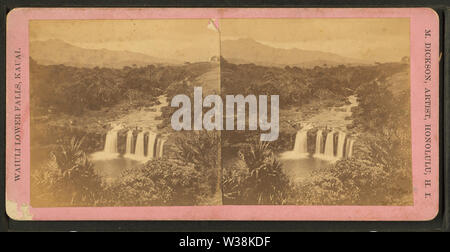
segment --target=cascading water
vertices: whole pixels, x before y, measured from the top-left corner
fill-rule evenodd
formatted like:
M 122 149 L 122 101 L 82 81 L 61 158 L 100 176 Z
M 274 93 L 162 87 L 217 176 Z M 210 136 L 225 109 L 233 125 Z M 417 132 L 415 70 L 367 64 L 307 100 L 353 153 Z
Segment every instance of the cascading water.
M 307 154 L 307 132 L 306 130 L 302 130 L 298 132 L 297 132 L 294 146 L 294 150 L 292 150 L 296 153 L 299 153 L 300 155 L 305 154 Z
M 308 157 L 309 153 L 308 154 L 307 138 L 307 134 L 308 130 L 307 129 L 303 129 L 299 131 L 298 131 L 295 138 L 294 147 L 292 151 L 289 151 L 282 154 L 282 158 L 285 159 L 300 159 Z
M 160 141 L 157 148 L 157 138 L 158 126 L 161 122 L 162 108 L 168 105 L 167 96 L 159 96 L 158 99 L 160 103 L 148 109 L 146 108 L 134 109 L 124 116 L 110 123 L 111 130 L 106 135 L 103 150 L 90 154 L 89 157 L 93 161 L 95 172 L 109 181 L 119 179 L 123 170 L 136 168 L 154 157 L 163 157 L 163 150 L 165 141 Z M 136 133 L 138 130 L 143 132 Z
M 156 145 L 156 150 L 155 157 L 158 158 L 159 156 L 161 145 L 161 138 L 157 138 Z
M 332 131 L 328 133 L 326 139 L 325 144 L 324 157 L 328 159 L 333 159 L 334 157 L 334 132 Z
M 344 147 L 346 136 L 347 135 L 343 132 L 339 132 L 338 136 L 337 153 L 337 158 L 342 158 L 344 155 Z
M 126 143 L 125 155 L 129 155 L 132 154 L 133 140 L 133 132 L 134 131 L 130 130 L 127 132 Z
M 157 134 L 153 133 L 154 132 L 149 132 L 147 152 L 147 158 L 151 159 L 155 157 L 155 146 L 156 142 Z
M 114 159 L 118 157 L 119 156 L 118 149 L 118 130 L 120 130 L 121 129 L 116 127 L 106 133 L 105 142 L 103 151 L 96 152 L 91 154 L 90 157 L 93 160 L 105 160 Z
M 315 154 L 318 155 L 320 155 L 322 152 L 322 141 L 323 137 L 322 134 L 322 130 L 318 130 L 317 132 L 316 139 Z
M 358 106 L 358 104 L 357 97 L 353 95 L 351 96 L 349 96 L 348 99 L 350 102 L 350 104 L 349 105 L 345 105 L 344 108 L 345 108 L 345 112 L 350 116 L 352 113 L 352 108 Z
M 117 139 L 118 133 L 116 130 L 112 130 L 108 132 L 106 136 L 104 150 L 105 153 L 117 153 Z
M 349 96 L 347 104 L 342 106 L 319 110 L 318 114 L 306 119 L 306 121 L 301 122 L 302 130 L 297 132 L 293 149 L 279 154 L 283 164 L 283 170 L 288 177 L 294 181 L 302 181 L 307 177 L 311 176 L 312 172 L 329 167 L 333 167 L 335 162 L 343 158 L 351 158 L 353 154 L 354 136 L 348 137 L 346 133 L 353 120 L 352 116 L 354 108 L 358 106 L 358 101 L 356 96 Z M 307 130 L 313 130 L 315 127 L 317 132 L 315 138 L 310 138 L 308 143 Z M 312 150 L 314 153 L 312 156 L 308 154 L 308 150 Z M 315 140 L 315 147 L 311 149 L 312 145 Z
M 351 158 L 353 153 L 353 148 L 354 140 L 349 138 L 347 140 L 346 146 L 347 144 L 346 151 L 346 156 L 347 158 Z
M 158 158 L 162 158 L 163 156 L 164 145 L 166 141 L 165 139 L 161 139 L 159 147 Z
M 144 134 L 143 132 L 139 132 L 137 136 L 135 150 L 135 156 L 138 158 L 143 158 L 145 157 L 144 150 Z

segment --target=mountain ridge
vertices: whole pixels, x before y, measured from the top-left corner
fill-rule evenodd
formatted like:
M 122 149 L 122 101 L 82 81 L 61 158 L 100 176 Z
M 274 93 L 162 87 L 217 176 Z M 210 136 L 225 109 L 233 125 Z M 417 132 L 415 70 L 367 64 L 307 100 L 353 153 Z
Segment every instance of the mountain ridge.
M 141 53 L 128 51 L 129 50 L 118 51 L 106 49 L 90 49 L 79 47 L 58 39 L 52 39 L 44 41 L 34 41 L 30 42 L 30 55 L 37 63 L 45 65 L 56 65 L 60 64 L 77 67 L 87 67 L 89 68 L 98 67 L 121 68 L 132 65 L 143 66 L 151 64 L 172 64 L 179 63 L 171 60 L 162 59 Z
M 105 49 L 89 49 L 80 47 L 58 39 L 51 39 L 44 41 L 34 41 L 30 42 L 30 56 L 38 63 L 44 65 L 57 65 L 62 64 L 68 66 L 93 68 L 94 67 L 122 68 L 126 66 L 144 66 L 154 64 L 183 64 L 184 61 L 176 59 L 163 59 L 155 57 L 142 53 L 125 50 L 120 51 Z M 235 40 L 223 40 L 221 43 L 221 55 L 228 61 L 235 64 L 247 64 L 251 63 L 266 66 L 274 66 L 278 67 L 289 66 L 310 67 L 328 65 L 328 66 L 345 65 L 362 65 L 373 64 L 373 62 L 355 59 L 332 53 L 313 50 L 307 50 L 296 48 L 287 49 L 273 47 L 254 40 L 249 38 L 243 38 Z
M 267 66 L 292 66 L 311 67 L 323 65 L 338 65 L 342 64 L 347 65 L 357 65 L 372 64 L 373 62 L 347 57 L 332 53 L 315 50 L 307 50 L 296 48 L 287 49 L 283 48 L 278 48 L 267 45 L 249 38 L 242 38 L 234 40 L 226 40 L 222 41 L 221 50 L 222 57 L 232 63 L 240 64 L 251 63 Z

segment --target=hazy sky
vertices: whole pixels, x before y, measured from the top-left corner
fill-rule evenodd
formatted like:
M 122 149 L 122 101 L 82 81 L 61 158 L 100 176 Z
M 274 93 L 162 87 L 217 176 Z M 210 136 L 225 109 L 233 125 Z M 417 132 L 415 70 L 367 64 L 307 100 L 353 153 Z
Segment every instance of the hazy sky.
M 308 50 L 316 50 L 335 53 L 340 55 L 359 59 L 381 61 L 398 61 L 404 56 L 409 56 L 409 19 L 400 19 L 388 18 L 382 19 L 379 18 L 375 19 L 243 19 L 221 20 L 221 31 L 222 39 L 250 38 L 271 46 L 282 48 L 296 48 Z
M 409 19 L 392 19 L 223 19 L 219 21 L 222 40 L 228 39 L 251 38 L 265 44 L 280 48 L 296 48 L 308 50 L 317 50 L 334 53 L 353 58 L 382 62 L 389 61 L 399 61 L 401 57 L 409 55 Z M 220 47 L 218 32 L 208 28 L 209 19 L 166 19 L 164 20 L 87 20 L 65 21 L 30 21 L 30 40 L 37 40 L 60 39 L 77 46 L 95 49 L 125 50 L 144 53 L 153 56 L 163 58 L 183 58 L 190 61 L 207 60 L 213 55 L 217 55 Z
M 208 28 L 209 19 L 186 19 L 170 20 L 167 19 L 163 20 L 86 20 L 64 21 L 60 20 L 54 21 L 30 21 L 30 40 L 38 40 L 59 39 L 71 44 L 85 48 L 96 49 L 124 50 L 143 53 L 153 56 L 163 58 L 183 58 L 184 60 L 199 61 L 208 61 L 212 55 L 219 55 L 220 39 L 216 31 Z

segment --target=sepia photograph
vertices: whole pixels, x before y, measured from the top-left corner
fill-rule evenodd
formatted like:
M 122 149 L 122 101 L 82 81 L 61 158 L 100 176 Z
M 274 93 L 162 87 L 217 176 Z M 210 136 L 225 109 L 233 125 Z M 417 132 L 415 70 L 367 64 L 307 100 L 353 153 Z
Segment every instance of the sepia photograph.
M 294 223 L 301 221 L 428 221 L 440 216 L 441 159 L 440 138 L 439 20 L 434 10 L 424 8 L 78 8 L 17 8 L 8 13 L 6 51 L 6 189 L 5 210 L 11 220 L 62 221 L 149 221 L 170 224 L 172 230 L 198 225 L 199 221 L 217 222 L 219 226 L 238 225 L 237 231 L 256 222 L 267 227 L 278 221 Z M 189 246 L 199 241 L 192 237 L 183 237 L 179 246 Z
M 408 18 L 346 19 L 220 19 L 120 20 L 31 20 L 29 24 L 30 90 L 31 203 L 33 207 L 141 206 L 263 205 L 362 205 L 407 206 L 413 204 L 410 109 L 410 24 Z
M 277 140 L 270 142 L 261 142 L 257 131 L 224 131 L 222 139 L 223 189 L 223 204 L 235 205 L 413 205 L 410 109 L 410 33 L 410 20 L 405 18 L 375 19 L 354 18 L 338 19 L 229 19 L 221 20 L 221 94 L 279 95 L 279 135 Z
M 171 126 L 171 117 L 175 110 L 170 104 L 173 97 L 178 94 L 193 94 L 193 87 L 202 87 L 203 94 L 218 94 L 220 90 L 220 40 L 215 26 L 207 19 L 186 19 L 156 20 L 34 20 L 29 23 L 30 49 L 31 179 L 31 203 L 32 207 L 136 206 L 222 205 L 219 133 L 210 131 L 175 131 Z
M 444 231 L 448 229 L 447 188 L 445 129 L 448 90 L 444 87 L 447 74 L 443 22 L 449 11 L 441 6 L 436 8 L 346 4 L 341 7 L 324 3 L 311 7 L 305 4 L 280 5 L 229 3 L 214 8 L 214 3 L 198 3 L 192 8 L 182 4 L 128 3 L 84 6 L 80 3 L 56 7 L 32 4 L 16 6 L 12 2 L 5 6 L 5 137 L 4 205 L 0 209 L 0 231 L 135 232 L 165 232 L 164 236 L 152 235 L 148 242 L 170 249 L 275 248 L 281 245 L 296 246 L 299 240 L 296 232 L 323 232 Z

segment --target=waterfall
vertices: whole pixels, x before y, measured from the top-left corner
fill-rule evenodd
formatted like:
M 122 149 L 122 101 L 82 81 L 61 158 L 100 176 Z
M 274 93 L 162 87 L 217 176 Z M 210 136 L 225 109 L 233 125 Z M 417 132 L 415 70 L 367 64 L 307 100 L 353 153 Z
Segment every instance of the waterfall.
M 157 138 L 156 145 L 156 149 L 155 158 L 158 158 L 159 156 L 161 144 L 161 138 Z
M 334 132 L 332 131 L 328 133 L 326 138 L 325 145 L 324 156 L 327 158 L 333 158 L 334 156 Z
M 105 153 L 118 153 L 117 148 L 117 139 L 118 133 L 116 130 L 112 130 L 108 132 L 106 136 L 104 150 Z
M 292 151 L 288 151 L 282 154 L 281 157 L 283 159 L 302 159 L 308 157 L 309 153 L 308 154 L 307 141 L 307 132 L 309 132 L 305 129 L 302 129 L 296 133 L 295 141 L 293 150 Z
M 318 130 L 317 132 L 316 139 L 315 154 L 318 155 L 322 153 L 322 147 L 321 149 L 322 144 L 322 140 L 323 138 L 322 134 L 322 130 Z
M 144 150 L 144 134 L 143 132 L 139 132 L 137 136 L 137 138 L 135 148 L 135 155 L 139 158 L 145 157 Z
M 344 155 L 344 147 L 346 136 L 347 135 L 343 132 L 339 132 L 338 136 L 337 153 L 337 158 L 342 158 Z
M 307 149 L 307 132 L 306 130 L 302 130 L 297 132 L 295 141 L 294 148 L 293 152 L 300 154 L 300 155 L 309 153 L 308 152 Z
M 164 145 L 166 141 L 167 140 L 161 139 L 159 147 L 158 158 L 162 158 L 163 156 Z
M 130 130 L 127 132 L 126 143 L 126 147 L 125 154 L 128 155 L 132 154 L 133 140 L 133 132 L 134 131 Z
M 155 147 L 157 134 L 153 133 L 154 132 L 149 132 L 148 142 L 147 147 L 147 156 L 150 160 L 151 159 L 155 157 Z
M 102 160 L 115 159 L 120 155 L 118 151 L 118 129 L 113 129 L 109 131 L 108 131 L 105 138 L 105 143 L 103 151 L 96 152 L 91 154 L 90 156 L 91 160 Z
M 155 151 L 156 151 L 155 156 L 157 158 L 161 158 L 163 157 L 163 153 L 164 145 L 166 141 L 165 139 L 157 138 L 156 142 L 156 146 Z
M 346 146 L 347 144 L 346 149 L 346 156 L 347 158 L 351 158 L 353 153 L 353 148 L 354 140 L 349 138 L 347 140 Z

